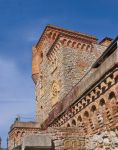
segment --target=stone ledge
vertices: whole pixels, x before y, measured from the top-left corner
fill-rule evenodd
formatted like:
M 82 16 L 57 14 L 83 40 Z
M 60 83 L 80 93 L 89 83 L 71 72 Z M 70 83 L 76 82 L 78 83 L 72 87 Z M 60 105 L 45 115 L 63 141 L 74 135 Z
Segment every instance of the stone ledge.
M 22 146 L 22 150 L 30 149 L 34 148 L 32 149 L 40 149 L 41 148 L 48 149 L 48 150 L 52 148 L 52 141 L 50 137 L 51 136 L 44 134 L 46 135 L 41 134 L 39 135 L 31 135 L 24 137 Z
M 15 123 L 11 125 L 10 129 L 10 133 L 12 129 L 13 130 L 15 128 L 40 128 L 39 123 L 35 122 L 22 122 L 16 121 Z

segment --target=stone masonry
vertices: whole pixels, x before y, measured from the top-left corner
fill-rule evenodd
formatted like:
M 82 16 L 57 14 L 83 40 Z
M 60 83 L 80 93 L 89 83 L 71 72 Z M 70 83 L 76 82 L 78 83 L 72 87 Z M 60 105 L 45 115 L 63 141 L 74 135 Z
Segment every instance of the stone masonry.
M 39 129 L 39 124 L 35 122 L 21 122 L 17 121 L 11 126 L 9 134 L 9 139 L 8 146 L 9 150 L 11 150 L 15 148 L 16 147 L 21 147 L 21 142 L 22 144 L 23 138 L 27 135 L 31 135 L 38 134 L 40 130 Z
M 37 44 L 32 48 L 32 77 L 35 84 L 36 102 L 36 122 L 32 123 L 15 122 L 12 126 L 9 133 L 9 150 L 17 149 L 28 150 L 37 150 L 35 149 L 44 150 L 118 150 L 118 37 L 114 40 L 106 37 L 100 42 L 97 41 L 96 37 L 78 32 L 75 32 L 50 25 L 47 25 Z M 25 132 L 24 136 L 21 135 Z M 14 138 L 16 142 L 14 143 Z
M 63 30 L 59 28 L 51 26 L 47 26 L 44 33 L 41 37 L 41 38 L 35 47 L 33 47 L 33 73 L 33 78 L 36 84 L 36 115 L 37 121 L 41 123 L 48 118 L 48 115 L 54 107 L 54 105 L 62 99 L 77 83 L 85 74 L 90 68 L 93 63 L 101 54 L 105 49 L 106 47 L 97 44 L 96 38 L 92 36 L 81 34 L 83 33 L 77 33 L 69 31 Z M 37 68 L 38 72 L 34 72 L 34 67 L 36 70 L 36 66 Z M 40 61 L 37 62 L 37 54 L 38 56 Z M 95 48 L 98 47 L 97 49 Z

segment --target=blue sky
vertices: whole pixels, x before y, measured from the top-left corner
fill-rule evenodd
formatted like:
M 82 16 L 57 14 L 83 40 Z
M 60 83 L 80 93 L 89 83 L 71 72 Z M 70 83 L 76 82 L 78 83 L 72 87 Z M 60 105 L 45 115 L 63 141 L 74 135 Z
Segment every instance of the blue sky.
M 106 36 L 113 38 L 118 34 L 118 0 L 55 0 L 0 0 L 0 70 L 1 68 L 0 77 L 0 135 L 3 139 L 2 146 L 6 147 L 6 140 L 8 131 L 11 124 L 16 116 L 19 115 L 26 121 L 30 119 L 33 119 L 35 115 L 35 105 L 34 86 L 33 82 L 31 78 L 31 49 L 33 45 L 37 42 L 44 28 L 47 24 L 51 24 L 59 26 L 65 28 L 90 34 L 96 35 L 98 39 L 102 39 Z

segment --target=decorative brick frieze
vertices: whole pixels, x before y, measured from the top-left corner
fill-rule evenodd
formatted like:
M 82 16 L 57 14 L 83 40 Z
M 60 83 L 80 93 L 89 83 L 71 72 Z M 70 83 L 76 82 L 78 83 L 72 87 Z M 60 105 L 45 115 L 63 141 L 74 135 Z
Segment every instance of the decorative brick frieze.
M 72 120 L 73 117 L 77 115 L 82 114 L 83 111 L 91 105 L 95 103 L 96 101 L 99 101 L 99 98 L 105 94 L 103 93 L 106 93 L 110 91 L 111 89 L 112 88 L 117 85 L 118 71 L 117 66 L 116 68 L 104 76 L 104 79 L 102 76 L 102 80 L 99 81 L 99 83 L 97 83 L 97 87 L 91 88 L 91 90 L 85 94 L 84 95 L 84 96 L 80 98 L 82 99 L 78 99 L 78 100 L 74 105 L 70 106 L 70 108 L 61 115 L 53 122 L 49 125 L 52 126 L 58 126 L 58 127 L 63 125 L 64 124 L 66 125 L 68 121 Z M 112 104 L 105 110 L 106 112 L 107 118 L 112 125 L 113 121 L 113 117 L 114 119 L 112 112 L 108 109 L 112 109 L 112 111 L 115 110 L 111 108 Z M 103 127 L 103 117 L 101 113 L 99 113 L 99 108 L 98 110 L 97 116 L 98 120 L 99 128 L 102 127 Z M 89 123 L 91 127 L 91 129 L 94 129 L 94 126 L 91 119 L 90 121 L 89 119 Z M 107 100 L 105 102 L 101 100 L 100 103 L 101 106 L 105 104 L 103 103 L 109 103 L 109 100 Z M 95 108 L 94 107 L 90 109 L 97 109 L 96 108 L 96 104 L 95 104 Z M 114 106 L 118 103 L 117 102 L 116 100 Z M 116 115 L 117 111 L 117 109 L 115 112 Z M 108 99 L 110 99 L 109 96 Z M 62 119 L 61 120 L 61 121 L 58 120 Z M 116 95 L 115 93 L 115 95 L 114 98 Z M 106 95 L 105 98 L 106 99 Z M 97 103 L 98 106 L 98 102 Z M 93 111 L 95 110 L 91 110 Z M 59 125 L 58 123 L 59 121 Z
M 67 30 L 57 27 L 50 25 L 48 25 L 45 29 L 43 33 L 36 46 L 37 49 L 38 47 L 38 50 L 42 49 L 43 42 L 46 41 L 44 40 L 51 42 L 49 43 L 53 43 L 56 39 L 58 36 L 59 35 L 63 33 L 64 34 L 66 34 L 66 36 L 72 36 L 73 38 L 74 39 L 79 38 L 83 40 L 84 40 L 88 41 L 87 40 L 93 43 L 96 43 L 97 40 L 96 37 L 81 33 L 77 32 L 73 32 L 69 30 Z M 74 47 L 75 43 L 75 41 L 73 44 Z M 89 45 L 88 48 L 89 50 Z

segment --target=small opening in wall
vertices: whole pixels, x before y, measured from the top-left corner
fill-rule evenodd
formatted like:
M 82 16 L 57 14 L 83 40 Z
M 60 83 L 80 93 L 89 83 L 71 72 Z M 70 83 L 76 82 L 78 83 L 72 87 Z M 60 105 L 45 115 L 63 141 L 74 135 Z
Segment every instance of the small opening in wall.
M 64 39 L 60 42 L 63 44 L 68 40 L 66 39 Z
M 86 46 L 84 43 L 81 47 L 81 49 L 85 49 L 85 45 Z
M 80 48 L 81 44 L 82 43 L 78 43 L 77 46 L 77 48 Z
M 69 44 L 73 42 L 70 40 L 67 42 L 67 46 L 71 45 Z
M 109 95 L 109 100 L 113 99 L 111 98 L 116 98 L 115 93 L 112 91 Z
M 76 44 L 76 42 L 73 42 L 72 45 L 73 48 Z
M 56 37 L 56 33 L 54 33 L 52 38 L 55 39 Z
M 21 136 L 22 138 L 25 134 L 24 130 L 21 134 Z
M 100 90 L 99 90 L 96 92 L 98 97 L 100 94 Z
M 85 117 L 89 117 L 89 115 L 88 111 L 85 111 L 84 115 Z
M 52 33 L 51 31 L 48 35 L 48 38 L 51 38 L 52 34 Z
M 43 78 L 43 76 L 41 72 L 40 79 L 41 81 Z
M 82 108 L 82 106 L 79 106 L 79 110 L 83 109 Z
M 82 122 L 82 120 L 81 116 L 78 116 L 78 121 L 81 122 Z
M 104 106 L 105 104 L 105 100 L 102 98 L 99 103 L 101 105 L 99 106 Z
M 41 52 L 41 58 L 43 58 L 43 52 Z
M 86 50 L 90 50 L 91 49 L 90 45 L 87 45 Z
M 71 125 L 76 126 L 76 122 L 73 118 L 72 123 L 73 124 Z
M 87 106 L 86 105 L 86 103 L 83 103 L 83 107 Z
M 101 88 L 103 93 L 104 91 L 105 93 L 106 86 L 104 86 Z
M 41 106 L 41 109 L 43 109 L 43 106 Z
M 68 122 L 67 127 L 70 127 L 70 124 Z
M 91 108 L 91 111 L 94 112 L 96 111 L 96 106 L 94 104 Z
M 91 103 L 90 102 L 90 99 L 87 99 L 87 104 Z
M 115 78 L 115 82 L 118 82 L 118 74 Z
M 20 132 L 21 131 L 17 131 L 16 136 L 19 136 Z

